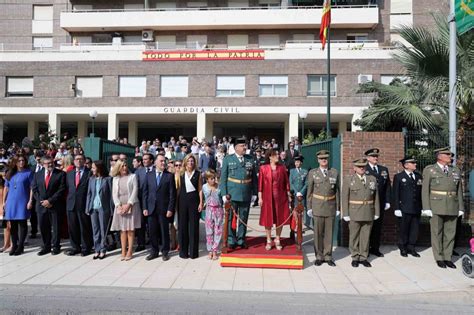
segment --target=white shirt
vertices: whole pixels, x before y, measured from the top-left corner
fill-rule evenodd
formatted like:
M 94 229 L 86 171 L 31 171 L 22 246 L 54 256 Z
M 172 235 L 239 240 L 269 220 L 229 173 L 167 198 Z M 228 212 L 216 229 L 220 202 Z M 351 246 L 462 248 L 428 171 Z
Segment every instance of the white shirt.
M 191 184 L 191 179 L 193 176 L 195 172 L 194 170 L 189 176 L 187 171 L 186 173 L 185 171 L 185 185 L 186 191 L 187 193 L 196 191 L 196 189 L 192 183 Z
M 368 163 L 372 170 L 375 168 L 376 172 L 379 173 L 378 168 L 378 166 L 376 165 L 374 165 L 369 162 L 370 163 Z
M 364 184 L 368 181 L 366 181 L 366 176 L 364 175 L 362 176 L 358 174 L 356 174 L 359 178 Z
M 407 170 L 405 170 L 406 174 L 410 177 L 412 176 L 410 175 L 411 173 L 414 177 L 414 172 L 411 172 Z
M 325 168 L 320 167 L 321 172 L 324 176 L 325 174 L 325 178 L 328 174 L 328 170 L 329 169 Z M 326 170 L 326 175 L 325 173 Z
M 443 165 L 438 162 L 437 163 L 438 165 L 441 169 L 442 170 L 444 171 L 445 167 L 449 170 L 449 169 L 448 165 Z

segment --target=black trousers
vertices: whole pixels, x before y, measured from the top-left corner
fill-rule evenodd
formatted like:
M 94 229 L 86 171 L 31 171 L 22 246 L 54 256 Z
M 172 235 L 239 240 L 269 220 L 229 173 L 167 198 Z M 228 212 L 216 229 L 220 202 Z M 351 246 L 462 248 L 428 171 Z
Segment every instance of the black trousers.
M 24 248 L 24 244 L 27 234 L 28 229 L 27 225 L 27 221 L 26 219 L 24 220 L 10 220 L 11 230 L 12 247 L 12 251 L 16 250 L 18 248 L 22 249 Z
M 43 209 L 38 212 L 38 218 L 40 229 L 41 234 L 43 242 L 43 248 L 50 251 L 51 247 L 55 248 L 60 249 L 60 236 L 59 215 L 57 210 L 43 210 Z
M 148 216 L 148 221 L 150 232 L 150 241 L 152 249 L 152 253 L 158 253 L 161 251 L 163 255 L 167 255 L 170 250 L 170 241 L 169 224 L 169 220 L 166 215 L 162 214 L 156 209 L 152 214 Z
M 36 202 L 37 201 L 33 200 L 33 206 L 31 210 L 30 209 L 31 214 L 30 218 L 31 232 L 32 235 L 36 235 L 38 232 L 38 220 L 37 211 L 38 213 Z
M 198 211 L 199 201 L 199 196 L 197 191 L 189 193 L 184 193 L 180 194 L 180 198 L 178 216 L 178 237 L 180 248 L 179 256 L 183 258 L 198 258 L 199 254 L 199 223 L 200 215 Z
M 70 243 L 73 250 L 80 251 L 88 252 L 92 250 L 93 246 L 93 241 L 92 226 L 90 216 L 87 215 L 84 210 L 76 210 L 72 211 L 67 211 L 68 227 L 69 235 L 70 239 Z
M 381 242 L 381 235 L 384 216 L 385 210 L 384 211 L 385 203 L 384 201 L 383 204 L 381 202 L 380 209 L 380 217 L 376 220 L 373 221 L 373 224 L 372 229 L 370 235 L 370 239 L 369 252 L 375 252 L 379 251 L 380 246 Z
M 147 223 L 147 218 L 141 212 L 141 227 L 140 229 L 136 229 L 135 234 L 136 232 L 137 241 L 137 245 L 140 246 L 144 246 L 146 245 L 146 241 Z
M 401 218 L 399 220 L 399 248 L 402 250 L 411 251 L 415 249 L 416 242 L 418 237 L 420 220 L 421 214 L 409 214 L 403 213 Z

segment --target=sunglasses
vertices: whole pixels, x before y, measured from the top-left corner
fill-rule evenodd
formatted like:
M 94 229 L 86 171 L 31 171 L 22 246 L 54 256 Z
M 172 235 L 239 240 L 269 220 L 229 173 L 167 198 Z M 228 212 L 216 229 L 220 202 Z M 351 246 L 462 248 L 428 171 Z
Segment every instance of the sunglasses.
M 177 167 L 181 167 L 183 165 L 181 164 L 176 164 L 173 166 Z

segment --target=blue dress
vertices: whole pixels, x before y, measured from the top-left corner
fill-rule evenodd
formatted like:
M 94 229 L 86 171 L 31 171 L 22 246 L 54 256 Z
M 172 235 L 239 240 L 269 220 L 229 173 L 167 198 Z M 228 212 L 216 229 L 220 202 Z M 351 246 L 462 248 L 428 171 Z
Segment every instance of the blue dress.
M 30 212 L 27 208 L 27 204 L 29 200 L 30 196 L 31 183 L 33 179 L 33 174 L 34 174 L 31 170 L 27 169 L 16 173 L 10 180 L 6 180 L 5 185 L 8 189 L 8 194 L 6 200 L 5 216 L 4 217 L 5 220 L 27 220 L 30 216 Z

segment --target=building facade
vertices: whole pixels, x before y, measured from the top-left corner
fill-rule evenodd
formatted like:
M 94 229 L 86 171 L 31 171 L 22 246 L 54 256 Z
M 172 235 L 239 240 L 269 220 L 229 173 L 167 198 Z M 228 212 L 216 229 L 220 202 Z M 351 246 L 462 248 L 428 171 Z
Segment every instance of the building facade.
M 127 138 L 133 145 L 144 139 L 164 139 L 179 135 L 203 138 L 248 135 L 287 143 L 292 136 L 301 136 L 301 124 L 316 133 L 326 126 L 327 50 L 322 51 L 318 37 L 323 1 L 259 0 L 189 1 L 127 0 L 116 1 L 30 0 L 26 1 L 0 1 L 0 139 L 6 142 L 17 141 L 26 136 L 33 138 L 49 129 L 57 134 L 68 133 L 82 138 L 88 135 L 94 125 L 96 134 L 109 139 Z M 402 68 L 391 58 L 396 44 L 401 40 L 396 31 L 399 25 L 433 26 L 430 10 L 447 12 L 448 0 L 333 0 L 331 38 L 331 133 L 357 129 L 354 122 L 372 101 L 372 95 L 357 94 L 359 83 L 372 80 L 389 84 L 394 77 L 403 76 Z M 99 114 L 93 119 L 89 114 L 95 110 Z

